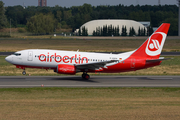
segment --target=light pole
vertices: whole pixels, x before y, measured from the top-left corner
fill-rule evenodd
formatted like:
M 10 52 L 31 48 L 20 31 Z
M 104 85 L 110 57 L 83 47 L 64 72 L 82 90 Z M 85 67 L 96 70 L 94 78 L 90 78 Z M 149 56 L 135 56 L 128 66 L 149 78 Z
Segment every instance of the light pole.
M 10 37 L 11 35 L 11 18 L 10 20 Z
M 179 10 L 179 14 L 177 15 L 179 15 L 178 22 L 178 36 L 180 36 L 180 0 L 176 0 L 178 1 Z

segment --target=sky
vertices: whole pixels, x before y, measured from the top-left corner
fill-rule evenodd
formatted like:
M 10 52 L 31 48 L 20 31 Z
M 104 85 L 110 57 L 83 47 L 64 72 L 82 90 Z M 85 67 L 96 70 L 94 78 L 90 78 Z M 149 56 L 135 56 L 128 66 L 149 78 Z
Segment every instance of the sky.
M 47 6 L 54 7 L 52 6 L 58 5 L 62 7 L 63 7 L 80 6 L 84 4 L 85 3 L 93 5 L 91 6 L 108 5 L 117 5 L 122 4 L 126 6 L 133 5 L 138 5 L 136 4 L 143 5 L 158 5 L 158 0 L 47 0 Z M 24 2 L 25 6 L 37 6 L 38 4 L 38 0 L 1 0 L 0 1 L 4 1 L 2 2 L 5 3 L 5 6 L 12 6 L 19 5 L 23 5 Z M 161 5 L 166 5 L 164 4 L 171 5 L 177 5 L 177 0 L 160 0 Z

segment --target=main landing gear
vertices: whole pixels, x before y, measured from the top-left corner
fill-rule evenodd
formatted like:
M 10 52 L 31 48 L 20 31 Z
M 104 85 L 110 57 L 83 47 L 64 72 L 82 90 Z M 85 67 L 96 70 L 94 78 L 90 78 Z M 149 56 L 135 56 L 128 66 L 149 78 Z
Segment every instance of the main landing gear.
M 82 78 L 87 80 L 91 77 L 86 73 L 88 72 L 84 72 L 82 75 Z
M 24 68 L 24 71 L 21 73 L 24 75 L 26 75 L 26 72 Z

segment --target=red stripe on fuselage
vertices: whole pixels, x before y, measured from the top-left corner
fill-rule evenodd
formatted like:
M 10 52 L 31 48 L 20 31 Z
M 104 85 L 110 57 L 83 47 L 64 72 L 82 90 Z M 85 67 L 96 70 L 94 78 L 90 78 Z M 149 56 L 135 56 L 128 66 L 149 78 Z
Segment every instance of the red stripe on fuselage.
M 135 71 L 141 69 L 147 68 L 155 66 L 160 65 L 161 61 L 149 63 L 148 62 L 147 64 L 145 59 L 140 59 L 142 58 L 135 59 L 130 57 L 130 58 L 127 59 L 121 62 L 114 65 L 108 66 L 106 67 L 108 68 L 101 68 L 98 70 L 91 70 L 89 69 L 85 71 L 86 70 L 82 70 L 79 72 L 95 72 L 110 73 L 117 73 L 122 72 Z M 58 69 L 55 67 L 51 67 L 35 66 L 19 65 L 16 65 L 16 67 L 21 69 L 30 68 L 48 69 L 56 69 L 54 70 Z

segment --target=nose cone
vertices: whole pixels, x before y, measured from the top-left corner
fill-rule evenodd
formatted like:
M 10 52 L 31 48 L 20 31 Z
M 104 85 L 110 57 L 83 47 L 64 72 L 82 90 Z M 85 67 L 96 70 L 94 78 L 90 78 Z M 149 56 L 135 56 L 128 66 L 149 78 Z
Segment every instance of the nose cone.
M 12 63 L 12 56 L 7 56 L 5 59 L 7 62 Z

